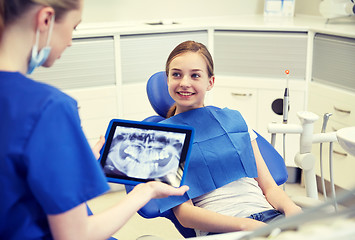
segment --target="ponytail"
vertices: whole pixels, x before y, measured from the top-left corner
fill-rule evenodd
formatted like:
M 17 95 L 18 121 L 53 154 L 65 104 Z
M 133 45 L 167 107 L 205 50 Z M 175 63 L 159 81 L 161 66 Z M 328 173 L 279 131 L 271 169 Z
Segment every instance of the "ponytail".
M 167 118 L 169 118 L 175 115 L 176 111 L 176 103 L 174 103 L 170 108 L 167 113 L 166 119 Z

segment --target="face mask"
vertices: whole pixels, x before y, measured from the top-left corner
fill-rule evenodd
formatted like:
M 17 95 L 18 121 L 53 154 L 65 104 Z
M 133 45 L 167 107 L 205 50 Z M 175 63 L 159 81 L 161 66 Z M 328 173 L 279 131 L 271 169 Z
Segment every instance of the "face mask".
M 52 33 L 55 18 L 53 14 L 51 21 L 49 29 L 48 37 L 46 46 L 43 48 L 38 52 L 39 36 L 39 29 L 37 29 L 36 36 L 36 40 L 35 44 L 32 49 L 31 56 L 28 65 L 27 74 L 31 74 L 34 70 L 36 68 L 42 65 L 47 59 L 50 53 L 51 49 L 49 45 L 50 40 Z

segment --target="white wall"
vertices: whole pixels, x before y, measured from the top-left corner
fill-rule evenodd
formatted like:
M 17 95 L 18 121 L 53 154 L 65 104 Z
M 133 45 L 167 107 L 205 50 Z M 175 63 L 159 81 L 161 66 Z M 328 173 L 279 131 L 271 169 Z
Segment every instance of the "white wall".
M 295 11 L 296 16 L 297 14 L 310 15 L 321 16 L 319 12 L 319 5 L 322 0 L 296 0 Z
M 203 0 L 125 0 L 85 0 L 85 4 L 83 16 L 83 22 L 101 22 L 120 21 L 124 22 L 129 21 L 138 21 L 170 19 L 193 18 L 197 17 L 220 16 L 225 16 L 241 14 L 261 14 L 263 11 L 263 6 L 264 2 L 261 0 L 219 0 L 217 1 Z
M 211 17 L 241 15 L 246 15 L 263 14 L 264 0 L 214 0 L 154 0 L 85 0 L 85 4 L 83 16 L 83 22 L 109 22 L 116 21 L 120 22 L 143 21 L 170 19 L 174 20 L 184 18 Z M 321 0 L 296 0 L 295 14 L 302 14 L 319 16 L 318 6 Z

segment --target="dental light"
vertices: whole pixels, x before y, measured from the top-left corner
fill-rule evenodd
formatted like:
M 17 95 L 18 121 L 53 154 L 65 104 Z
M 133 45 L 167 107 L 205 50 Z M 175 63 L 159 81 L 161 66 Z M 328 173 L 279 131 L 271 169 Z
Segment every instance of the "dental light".
M 320 3 L 319 8 L 319 10 L 322 16 L 328 19 L 344 17 L 353 16 L 355 15 L 355 5 L 354 0 L 324 0 Z

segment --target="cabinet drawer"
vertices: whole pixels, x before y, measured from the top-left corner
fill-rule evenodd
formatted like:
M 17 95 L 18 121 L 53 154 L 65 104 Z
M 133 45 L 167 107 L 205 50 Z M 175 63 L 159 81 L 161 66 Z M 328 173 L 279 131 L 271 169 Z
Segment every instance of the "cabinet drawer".
M 334 183 L 338 186 L 342 188 L 350 190 L 355 187 L 355 177 L 354 173 L 355 165 L 355 157 L 345 152 L 342 148 L 338 143 L 333 143 L 333 175 Z M 323 170 L 324 178 L 329 181 L 330 180 L 329 163 L 329 143 L 323 143 L 322 152 L 323 166 Z M 315 144 L 312 149 L 312 151 L 316 158 L 316 164 L 315 162 L 316 175 L 320 176 L 320 144 Z
M 257 90 L 255 89 L 240 88 L 220 87 L 216 86 L 213 90 L 213 102 L 215 106 L 223 108 L 226 107 L 237 110 L 241 113 L 251 128 L 256 129 L 257 125 Z
M 332 119 L 345 125 L 351 126 L 355 126 L 355 93 L 344 91 L 343 90 L 315 83 L 311 83 L 309 90 L 309 110 L 317 114 L 322 118 L 323 114 L 328 112 L 333 114 L 331 118 Z

